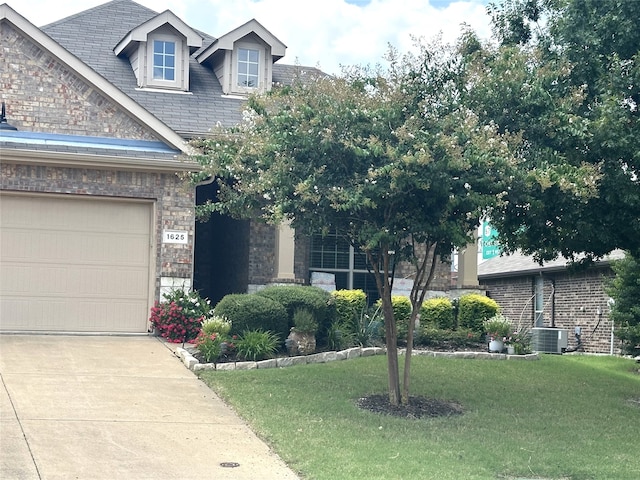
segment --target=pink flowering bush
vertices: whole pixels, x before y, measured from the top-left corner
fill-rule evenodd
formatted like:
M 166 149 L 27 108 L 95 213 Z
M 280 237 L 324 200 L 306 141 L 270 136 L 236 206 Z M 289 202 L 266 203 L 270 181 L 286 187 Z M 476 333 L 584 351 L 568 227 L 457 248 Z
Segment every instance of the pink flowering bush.
M 172 343 L 193 342 L 201 330 L 202 323 L 212 312 L 209 300 L 201 298 L 197 291 L 187 292 L 178 289 L 164 296 L 165 300 L 161 302 L 157 302 L 151 310 L 150 322 L 158 334 Z

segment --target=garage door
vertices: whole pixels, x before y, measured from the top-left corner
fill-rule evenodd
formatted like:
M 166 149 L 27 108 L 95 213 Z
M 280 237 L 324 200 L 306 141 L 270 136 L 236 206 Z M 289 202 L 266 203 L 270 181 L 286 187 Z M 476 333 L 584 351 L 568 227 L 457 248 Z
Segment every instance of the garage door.
M 76 196 L 32 196 L 3 194 L 0 198 L 0 330 L 7 331 L 102 332 L 145 332 L 147 328 L 150 284 L 150 237 L 153 207 L 152 203 L 98 199 Z

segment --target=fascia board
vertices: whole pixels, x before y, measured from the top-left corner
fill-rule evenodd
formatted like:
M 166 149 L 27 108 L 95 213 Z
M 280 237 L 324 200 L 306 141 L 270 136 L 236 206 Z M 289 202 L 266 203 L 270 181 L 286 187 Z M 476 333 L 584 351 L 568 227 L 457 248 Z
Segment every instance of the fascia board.
M 63 167 L 108 169 L 162 172 L 190 172 L 199 171 L 203 168 L 197 163 L 176 157 L 175 159 L 155 159 L 135 157 L 81 154 L 70 152 L 54 152 L 42 150 L 18 149 L 3 149 L 2 156 L 2 161 L 6 164 L 10 163 L 59 166 Z

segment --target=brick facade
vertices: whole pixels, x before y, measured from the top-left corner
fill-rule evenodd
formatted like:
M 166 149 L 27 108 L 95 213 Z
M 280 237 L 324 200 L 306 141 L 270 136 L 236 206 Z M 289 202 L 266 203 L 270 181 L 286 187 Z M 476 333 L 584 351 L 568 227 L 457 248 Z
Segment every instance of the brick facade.
M 157 140 L 152 133 L 99 91 L 50 53 L 12 27 L 8 22 L 0 23 L 0 35 L 2 50 L 0 57 L 0 90 L 7 101 L 7 113 L 12 125 L 20 130 L 65 134 L 148 140 Z
M 612 348 L 611 336 L 612 324 L 608 317 L 608 296 L 605 291 L 606 280 L 614 274 L 608 267 L 600 267 L 573 274 L 567 271 L 543 273 L 544 289 L 544 327 L 555 327 L 569 330 L 569 348 L 576 345 L 574 334 L 575 327 L 581 327 L 584 351 L 590 353 L 610 353 Z M 534 325 L 535 305 L 535 276 L 531 275 L 515 276 L 481 280 L 482 286 L 487 289 L 487 294 L 499 304 L 503 313 L 516 325 L 520 324 L 530 328 Z M 613 344 L 614 353 L 618 352 L 619 344 L 617 340 Z

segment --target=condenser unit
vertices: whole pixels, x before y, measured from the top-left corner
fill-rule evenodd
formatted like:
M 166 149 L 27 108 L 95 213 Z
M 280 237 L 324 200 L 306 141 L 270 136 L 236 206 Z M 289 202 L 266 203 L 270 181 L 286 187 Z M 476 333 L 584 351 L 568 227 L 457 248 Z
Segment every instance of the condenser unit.
M 563 329 L 553 328 L 536 327 L 531 329 L 531 344 L 533 352 L 561 354 L 568 348 L 568 331 Z

